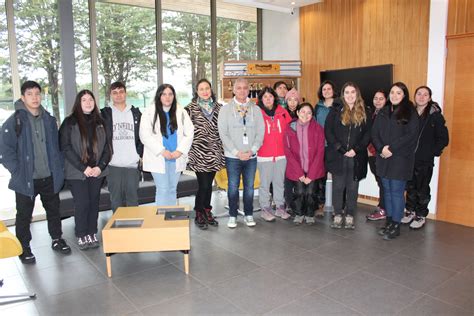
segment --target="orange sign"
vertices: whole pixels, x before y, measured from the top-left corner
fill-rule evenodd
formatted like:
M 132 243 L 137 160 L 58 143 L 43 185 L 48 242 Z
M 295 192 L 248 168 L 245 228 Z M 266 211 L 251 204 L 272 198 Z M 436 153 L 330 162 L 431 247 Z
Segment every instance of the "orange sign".
M 271 75 L 269 74 L 275 75 L 279 75 L 280 73 L 280 64 L 265 64 L 262 63 L 258 64 L 248 64 L 247 71 L 247 73 L 251 75 L 254 74 L 266 74 Z

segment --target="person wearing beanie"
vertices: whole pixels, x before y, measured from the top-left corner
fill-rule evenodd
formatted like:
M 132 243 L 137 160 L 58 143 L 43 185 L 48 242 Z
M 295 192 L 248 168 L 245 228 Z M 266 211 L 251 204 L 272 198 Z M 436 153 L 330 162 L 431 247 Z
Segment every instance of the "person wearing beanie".
M 285 97 L 285 101 L 287 105 L 286 109 L 292 118 L 296 118 L 297 117 L 296 113 L 296 109 L 297 107 L 301 102 L 301 98 L 299 92 L 294 88 L 293 88 L 289 91 L 288 91 Z

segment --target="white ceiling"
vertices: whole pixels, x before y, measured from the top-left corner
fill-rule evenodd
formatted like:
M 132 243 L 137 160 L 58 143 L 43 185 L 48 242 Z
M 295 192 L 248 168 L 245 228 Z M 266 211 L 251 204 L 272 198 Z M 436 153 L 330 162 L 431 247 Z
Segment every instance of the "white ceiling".
M 258 8 L 263 9 L 276 11 L 288 13 L 292 13 L 293 8 L 296 8 L 316 3 L 323 2 L 323 0 L 315 0 L 317 1 L 311 0 L 224 0 L 224 2 L 233 3 L 245 6 L 249 6 Z

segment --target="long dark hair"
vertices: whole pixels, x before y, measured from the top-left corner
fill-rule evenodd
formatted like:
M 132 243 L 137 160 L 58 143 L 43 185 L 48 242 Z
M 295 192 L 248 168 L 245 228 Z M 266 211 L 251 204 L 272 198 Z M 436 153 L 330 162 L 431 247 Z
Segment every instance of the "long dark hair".
M 94 95 L 91 90 L 84 89 L 79 92 L 76 96 L 74 104 L 72 109 L 71 116 L 75 118 L 79 127 L 82 145 L 81 162 L 86 164 L 90 157 L 89 157 L 87 149 L 90 145 L 92 145 L 92 150 L 97 160 L 98 158 L 98 143 L 97 136 L 96 127 L 105 124 L 100 114 Z M 90 95 L 94 101 L 94 108 L 91 113 L 91 119 L 93 123 L 92 134 L 92 144 L 88 144 L 89 142 L 88 133 L 84 114 L 82 109 L 81 102 L 82 97 L 87 94 Z
M 404 92 L 404 96 L 400 103 L 396 106 L 397 108 L 398 109 L 394 109 L 395 115 L 396 115 L 397 123 L 403 125 L 407 124 L 411 117 L 414 107 L 413 103 L 410 101 L 409 96 L 409 92 L 407 86 L 402 82 L 396 82 L 391 86 L 389 91 L 391 91 L 393 87 L 397 87 L 403 91 Z M 393 105 L 389 97 L 388 103 L 389 101 L 393 109 Z
M 335 99 L 338 97 L 335 84 L 330 80 L 324 80 L 320 85 L 317 94 L 320 101 L 325 101 L 325 99 L 322 93 L 322 90 L 325 85 L 328 84 L 332 87 L 333 93 L 333 94 L 332 98 Z
M 153 122 L 153 131 L 158 117 L 159 117 L 160 125 L 160 129 L 162 136 L 167 137 L 166 115 L 163 109 L 163 106 L 161 100 L 161 95 L 163 94 L 164 90 L 168 88 L 172 91 L 173 95 L 173 100 L 169 112 L 170 120 L 169 124 L 171 132 L 172 133 L 177 130 L 177 122 L 176 115 L 177 105 L 176 94 L 175 90 L 173 86 L 169 84 L 163 84 L 158 87 L 154 100 L 155 104 L 155 112 Z
M 199 97 L 197 92 L 198 88 L 201 83 L 207 83 L 209 86 L 211 90 L 211 99 L 213 103 L 214 101 L 215 103 L 216 99 L 213 89 L 212 91 L 212 86 L 210 82 L 207 79 L 203 78 L 198 81 L 195 87 L 193 94 L 192 102 L 196 102 L 198 98 Z
M 266 110 L 265 106 L 264 106 L 262 98 L 265 93 L 269 93 L 274 96 L 274 101 L 272 109 L 269 110 L 275 110 L 278 104 L 278 96 L 274 89 L 271 89 L 273 88 L 266 86 L 268 87 L 265 87 L 259 92 L 258 97 L 258 104 L 261 109 Z

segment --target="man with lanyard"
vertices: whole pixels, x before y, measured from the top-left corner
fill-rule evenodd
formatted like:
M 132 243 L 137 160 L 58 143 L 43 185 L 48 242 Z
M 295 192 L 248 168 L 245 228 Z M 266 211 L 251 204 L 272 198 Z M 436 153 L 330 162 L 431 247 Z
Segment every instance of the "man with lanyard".
M 218 128 L 220 137 L 223 143 L 225 160 L 228 177 L 229 220 L 227 225 L 230 229 L 237 227 L 237 216 L 239 201 L 239 193 L 240 175 L 243 179 L 244 191 L 243 198 L 245 215 L 244 220 L 247 226 L 252 227 L 256 225 L 253 215 L 254 182 L 257 164 L 256 154 L 263 142 L 264 134 L 264 122 L 261 111 L 255 103 L 248 98 L 249 90 L 249 85 L 246 79 L 242 78 L 238 78 L 234 84 L 233 92 L 235 96 L 232 100 L 221 109 L 218 120 Z

